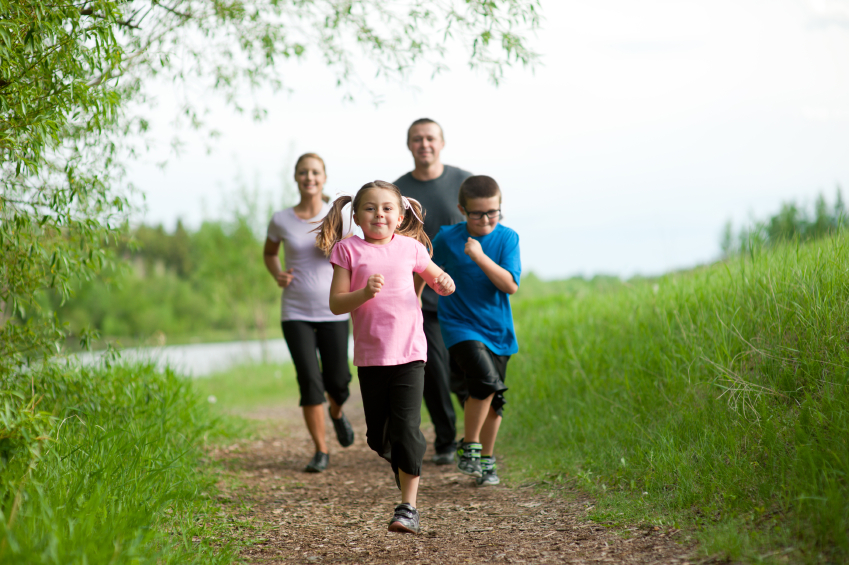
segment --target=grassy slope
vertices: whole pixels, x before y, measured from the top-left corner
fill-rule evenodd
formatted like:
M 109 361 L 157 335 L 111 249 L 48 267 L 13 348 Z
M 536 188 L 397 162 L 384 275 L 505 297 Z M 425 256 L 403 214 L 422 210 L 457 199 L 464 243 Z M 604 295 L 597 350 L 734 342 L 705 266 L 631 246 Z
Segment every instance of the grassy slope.
M 521 472 L 582 485 L 600 496 L 595 518 L 606 521 L 635 520 L 697 526 L 703 552 L 753 560 L 787 553 L 795 560 L 812 562 L 849 560 L 849 388 L 849 239 L 839 238 L 802 246 L 789 246 L 686 272 L 618 285 L 572 283 L 564 294 L 535 299 L 520 296 L 514 309 L 521 350 L 511 363 L 509 407 L 502 429 L 502 446 L 510 454 L 527 462 Z
M 82 563 L 143 564 L 229 563 L 235 556 L 225 533 L 231 525 L 221 518 L 214 497 L 215 474 L 203 465 L 203 447 L 210 438 L 223 433 L 224 426 L 209 415 L 206 402 L 192 392 L 190 383 L 169 373 L 157 374 L 149 367 L 78 370 L 51 364 L 40 374 L 7 377 L 0 387 L 0 563 L 34 564 Z

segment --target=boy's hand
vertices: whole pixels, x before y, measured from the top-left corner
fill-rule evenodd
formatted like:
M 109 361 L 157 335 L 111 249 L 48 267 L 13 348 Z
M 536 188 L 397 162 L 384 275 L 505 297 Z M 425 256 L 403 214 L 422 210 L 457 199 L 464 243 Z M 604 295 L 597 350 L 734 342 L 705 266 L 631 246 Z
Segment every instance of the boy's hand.
M 372 299 L 381 289 L 384 284 L 384 277 L 379 274 L 374 274 L 369 277 L 366 287 L 363 289 L 367 298 L 367 299 Z
M 275 277 L 279 287 L 284 288 L 288 287 L 291 283 L 294 277 L 293 274 L 294 269 L 290 268 L 284 272 L 282 272 Z
M 434 279 L 434 291 L 441 296 L 447 296 L 453 293 L 455 289 L 455 285 L 453 279 L 448 274 L 443 272 L 443 273 Z
M 477 262 L 481 257 L 485 255 L 479 242 L 472 238 L 470 236 L 465 244 L 464 251 L 473 261 Z

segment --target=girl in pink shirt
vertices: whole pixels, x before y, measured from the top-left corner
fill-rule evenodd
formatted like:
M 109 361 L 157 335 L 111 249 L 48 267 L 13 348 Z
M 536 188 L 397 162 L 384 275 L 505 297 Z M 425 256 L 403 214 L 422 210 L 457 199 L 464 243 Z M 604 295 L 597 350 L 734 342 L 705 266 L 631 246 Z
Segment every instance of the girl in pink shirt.
M 419 515 L 415 504 L 426 443 L 419 426 L 427 349 L 418 295 L 414 283 L 414 274 L 418 274 L 440 296 L 450 295 L 454 290 L 453 280 L 431 261 L 432 245 L 423 228 L 423 211 L 417 201 L 404 198 L 396 186 L 385 181 L 374 181 L 363 186 L 354 197 L 344 196 L 337 198 L 318 230 L 316 245 L 329 255 L 334 269 L 329 302 L 330 310 L 335 314 L 351 313 L 354 333 L 354 364 L 357 368 L 366 420 L 368 445 L 391 463 L 402 498 L 389 525 L 389 531 L 419 533 Z M 364 238 L 354 237 L 343 239 L 343 207 L 352 202 L 353 221 L 363 230 Z

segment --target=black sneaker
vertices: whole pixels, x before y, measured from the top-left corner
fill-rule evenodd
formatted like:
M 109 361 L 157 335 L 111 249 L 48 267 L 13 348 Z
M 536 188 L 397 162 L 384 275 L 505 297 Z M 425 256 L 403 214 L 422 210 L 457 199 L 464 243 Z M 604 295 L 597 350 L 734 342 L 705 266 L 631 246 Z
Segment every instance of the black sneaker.
M 394 515 L 389 524 L 388 531 L 392 532 L 417 534 L 420 532 L 419 517 L 419 512 L 408 503 L 403 503 L 395 507 Z
M 493 456 L 481 456 L 480 461 L 482 477 L 476 478 L 476 485 L 480 487 L 483 486 L 492 486 L 500 484 L 500 480 L 497 474 L 496 458 Z
M 440 453 L 436 453 L 432 458 L 432 462 L 438 465 L 452 465 L 455 461 L 454 450 L 446 452 Z
M 335 430 L 338 441 L 342 447 L 348 447 L 354 443 L 354 432 L 350 423 L 343 412 L 340 418 L 336 419 L 331 416 L 331 420 Z
M 476 477 L 482 477 L 481 471 L 480 456 L 482 445 L 478 443 L 465 442 L 461 440 L 457 452 L 458 457 L 457 468 L 460 472 L 466 475 Z
M 329 454 L 321 452 L 316 452 L 311 460 L 307 465 L 304 470 L 305 472 L 312 473 L 319 473 L 323 471 L 327 468 L 329 461 Z

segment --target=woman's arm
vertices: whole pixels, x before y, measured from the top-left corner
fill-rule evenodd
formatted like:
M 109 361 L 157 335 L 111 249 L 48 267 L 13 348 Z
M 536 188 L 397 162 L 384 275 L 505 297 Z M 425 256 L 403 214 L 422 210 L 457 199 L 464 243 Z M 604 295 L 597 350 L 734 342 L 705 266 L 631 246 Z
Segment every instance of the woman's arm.
M 333 265 L 334 270 L 331 285 L 329 301 L 329 306 L 332 313 L 338 315 L 351 312 L 379 293 L 384 283 L 384 277 L 379 274 L 370 275 L 366 287 L 355 291 L 351 291 L 351 272 L 337 265 Z
M 465 245 L 465 252 L 483 271 L 494 285 L 501 291 L 511 295 L 515 293 L 518 289 L 518 285 L 513 278 L 511 273 L 499 265 L 484 253 L 479 242 L 469 237 Z
M 423 272 L 419 274 L 419 278 L 415 279 L 416 290 L 419 295 L 423 289 L 423 284 L 426 283 L 440 296 L 448 296 L 454 292 L 455 288 L 453 279 L 432 261 L 430 261 L 429 265 Z
M 279 257 L 279 252 L 280 242 L 275 242 L 269 239 L 266 239 L 263 253 L 263 257 L 266 268 L 276 281 L 281 288 L 286 288 L 291 282 L 293 278 L 293 268 L 284 272 L 281 265 Z

